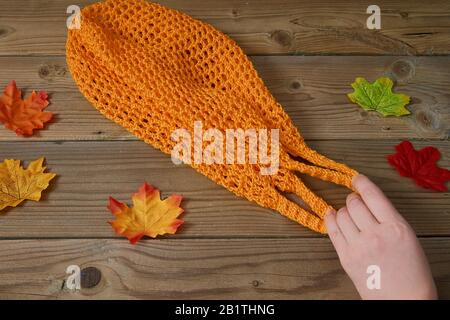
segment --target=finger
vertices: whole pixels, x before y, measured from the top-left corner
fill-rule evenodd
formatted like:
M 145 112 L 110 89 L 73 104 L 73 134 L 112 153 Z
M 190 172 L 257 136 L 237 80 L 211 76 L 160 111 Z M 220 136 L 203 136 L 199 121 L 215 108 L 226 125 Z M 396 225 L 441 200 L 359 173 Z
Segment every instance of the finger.
M 365 230 L 370 228 L 379 223 L 374 216 L 364 203 L 360 196 L 355 193 L 351 193 L 346 200 L 346 205 L 350 216 L 360 231 L 361 230 Z
M 360 232 L 356 225 L 350 216 L 348 211 L 346 207 L 344 207 L 339 210 L 338 210 L 336 219 L 337 223 L 347 242 L 350 243 L 355 240 L 358 236 Z
M 324 219 L 328 234 L 332 243 L 334 247 L 338 253 L 343 252 L 344 249 L 347 245 L 346 239 L 344 237 L 337 223 L 336 216 L 336 211 L 332 210 L 329 210 L 326 215 Z
M 398 217 L 398 213 L 390 201 L 378 187 L 364 175 L 360 174 L 353 178 L 353 185 L 360 195 L 366 205 L 371 212 L 380 223 L 386 221 L 394 220 Z

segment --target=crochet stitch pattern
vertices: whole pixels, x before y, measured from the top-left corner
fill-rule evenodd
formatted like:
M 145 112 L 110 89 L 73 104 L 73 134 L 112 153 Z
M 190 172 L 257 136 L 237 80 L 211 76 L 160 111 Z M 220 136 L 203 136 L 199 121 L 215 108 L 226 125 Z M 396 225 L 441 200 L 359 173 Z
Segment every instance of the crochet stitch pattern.
M 309 189 L 295 173 L 302 173 L 351 188 L 352 178 L 357 172 L 318 153 L 307 146 L 298 130 L 280 105 L 271 94 L 242 50 L 233 40 L 210 25 L 177 11 L 143 0 L 109 0 L 87 6 L 81 11 L 81 29 L 69 29 L 66 47 L 67 62 L 71 73 L 81 92 L 105 117 L 116 122 L 147 143 L 164 152 L 170 154 L 176 144 L 171 138 L 171 132 L 184 127 L 192 133 L 194 121 L 201 121 L 206 129 L 215 128 L 223 132 L 227 129 L 246 129 L 255 128 L 280 129 L 279 171 L 273 175 L 260 175 L 260 164 L 190 164 L 193 168 L 234 193 L 267 208 L 273 209 L 285 216 L 317 232 L 326 233 L 323 218 L 329 205 Z M 309 208 L 305 208 L 285 197 L 283 193 L 293 193 L 302 199 Z M 303 163 L 293 158 L 303 158 Z

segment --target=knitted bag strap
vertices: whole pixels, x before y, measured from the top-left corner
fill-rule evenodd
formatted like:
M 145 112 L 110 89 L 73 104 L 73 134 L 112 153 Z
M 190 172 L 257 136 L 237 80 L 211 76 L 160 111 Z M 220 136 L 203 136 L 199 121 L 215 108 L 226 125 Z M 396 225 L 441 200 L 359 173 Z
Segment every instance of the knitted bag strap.
M 195 124 L 201 122 L 203 130 L 215 130 L 225 135 L 228 129 L 242 130 L 255 129 L 268 130 L 273 138 L 273 129 L 279 129 L 279 168 L 276 174 L 268 175 L 260 174 L 266 164 L 260 163 L 210 163 L 191 161 L 190 166 L 229 190 L 262 206 L 276 210 L 289 218 L 318 232 L 325 232 L 323 217 L 329 205 L 321 198 L 308 189 L 295 172 L 303 173 L 351 188 L 351 179 L 357 172 L 310 149 L 289 117 L 267 89 L 248 58 L 234 41 L 211 26 L 177 11 L 142 0 L 112 0 L 90 5 L 82 10 L 81 28 L 69 30 L 66 47 L 67 61 L 71 73 L 81 92 L 103 115 L 119 124 L 135 135 L 163 152 L 170 154 L 178 144 L 173 138 L 173 133 L 183 128 L 195 139 Z M 303 207 L 285 197 L 283 193 L 293 193 L 305 201 L 308 208 Z M 208 148 L 208 141 L 201 141 L 202 148 Z M 245 145 L 245 155 L 249 156 L 249 146 Z M 237 156 L 238 150 L 233 147 L 233 156 Z M 271 145 L 267 148 L 272 151 L 276 148 Z M 224 146 L 225 142 L 219 140 L 219 145 Z M 301 158 L 306 161 L 298 161 L 293 158 Z

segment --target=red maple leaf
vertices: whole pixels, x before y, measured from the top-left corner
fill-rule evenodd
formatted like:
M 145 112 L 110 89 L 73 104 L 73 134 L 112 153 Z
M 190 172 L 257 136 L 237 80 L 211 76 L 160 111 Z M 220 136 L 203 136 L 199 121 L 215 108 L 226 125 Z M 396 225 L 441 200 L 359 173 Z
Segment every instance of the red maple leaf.
M 443 192 L 448 190 L 444 183 L 450 179 L 450 171 L 446 169 L 438 167 L 436 163 L 440 158 L 441 154 L 437 148 L 429 146 L 418 151 L 417 152 L 409 141 L 403 141 L 396 146 L 396 153 L 387 156 L 388 162 L 397 169 L 398 173 L 402 176 L 411 178 L 415 181 L 417 185 L 430 189 Z

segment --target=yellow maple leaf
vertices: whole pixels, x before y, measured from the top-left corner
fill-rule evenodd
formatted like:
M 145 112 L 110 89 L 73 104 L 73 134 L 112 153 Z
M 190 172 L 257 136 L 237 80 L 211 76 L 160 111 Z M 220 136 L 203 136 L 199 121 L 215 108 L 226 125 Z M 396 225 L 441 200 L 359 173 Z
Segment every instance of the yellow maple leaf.
M 159 235 L 168 234 L 174 234 L 178 228 L 184 221 L 176 218 L 184 211 L 179 206 L 183 197 L 179 195 L 172 195 L 164 200 L 160 200 L 160 194 L 159 190 L 148 184 L 144 183 L 137 192 L 132 195 L 133 207 L 129 208 L 126 204 L 122 203 L 111 197 L 109 199 L 109 203 L 108 208 L 117 219 L 109 222 L 113 228 L 118 234 L 126 236 L 133 245 L 145 235 L 154 238 Z
M 42 191 L 48 187 L 49 182 L 57 175 L 53 173 L 43 173 L 47 168 L 42 166 L 44 158 L 40 158 L 30 163 L 27 169 L 24 169 L 20 164 L 20 160 L 11 159 L 7 159 L 0 163 L 0 210 L 1 210 L 8 206 L 15 207 L 23 201 L 29 199 L 27 200 L 40 201 Z

